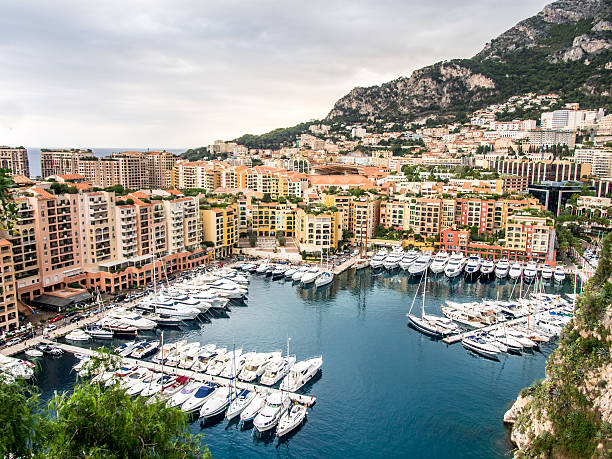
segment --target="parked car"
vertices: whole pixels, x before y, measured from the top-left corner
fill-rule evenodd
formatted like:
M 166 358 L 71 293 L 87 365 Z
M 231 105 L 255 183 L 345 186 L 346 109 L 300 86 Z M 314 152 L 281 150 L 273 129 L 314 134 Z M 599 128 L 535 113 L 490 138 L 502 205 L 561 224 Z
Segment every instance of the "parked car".
M 126 295 L 124 294 L 120 294 L 115 297 L 115 301 L 118 302 L 122 301 L 126 299 Z
M 70 323 L 73 323 L 78 322 L 81 318 L 82 317 L 76 316 L 75 316 L 70 319 Z
M 64 316 L 60 314 L 59 314 L 50 319 L 50 321 L 51 323 L 59 321 L 64 318 Z
M 67 313 L 63 316 L 66 318 L 69 318 L 73 316 L 78 313 L 75 311 L 71 311 Z
M 12 346 L 17 344 L 21 342 L 21 338 L 17 337 L 10 340 L 5 344 L 8 346 Z

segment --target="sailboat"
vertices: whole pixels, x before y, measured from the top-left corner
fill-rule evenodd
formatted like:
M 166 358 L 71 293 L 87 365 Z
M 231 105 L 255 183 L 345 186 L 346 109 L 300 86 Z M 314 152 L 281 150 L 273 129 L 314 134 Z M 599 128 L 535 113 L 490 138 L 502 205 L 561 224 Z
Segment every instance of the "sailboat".
M 425 314 L 424 308 L 425 304 L 425 297 L 427 282 L 427 272 L 425 272 L 425 277 L 423 285 L 421 312 L 420 317 L 410 312 L 406 314 L 412 326 L 419 331 L 427 335 L 437 338 L 442 338 L 451 334 L 460 332 L 458 328 L 450 319 L 429 314 Z M 413 301 L 410 311 L 411 311 L 418 294 L 418 291 L 421 284 L 419 282 Z
M 326 268 L 315 281 L 315 285 L 317 288 L 325 286 L 333 282 L 334 276 L 333 270 L 330 269 L 329 264 L 329 250 L 328 248 L 327 260 L 327 264 Z M 323 262 L 323 253 L 321 253 L 321 265 Z

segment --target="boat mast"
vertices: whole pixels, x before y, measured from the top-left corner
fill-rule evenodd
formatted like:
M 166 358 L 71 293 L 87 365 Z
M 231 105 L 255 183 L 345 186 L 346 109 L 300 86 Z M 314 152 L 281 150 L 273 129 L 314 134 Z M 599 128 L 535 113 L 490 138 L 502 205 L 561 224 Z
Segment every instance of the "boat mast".
M 289 337 L 287 337 L 287 342 L 286 346 L 287 352 L 287 357 L 289 357 L 290 349 L 290 344 L 291 338 Z
M 422 298 L 422 305 L 421 318 L 425 317 L 424 316 L 425 297 L 427 282 L 427 267 L 425 270 L 425 276 L 423 289 Z

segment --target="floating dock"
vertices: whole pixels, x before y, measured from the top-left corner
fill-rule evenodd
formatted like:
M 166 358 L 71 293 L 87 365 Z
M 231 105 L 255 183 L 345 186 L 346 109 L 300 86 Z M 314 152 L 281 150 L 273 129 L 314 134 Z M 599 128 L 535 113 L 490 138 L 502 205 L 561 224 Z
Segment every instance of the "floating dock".
M 191 379 L 202 382 L 212 383 L 223 386 L 228 386 L 232 381 L 231 379 L 217 376 L 212 376 L 202 373 L 155 363 L 138 359 L 121 357 L 125 364 L 143 367 L 154 371 L 161 372 L 163 368 L 163 373 L 179 376 L 185 376 Z M 236 380 L 235 384 L 238 389 L 246 389 L 252 391 L 272 393 L 276 392 L 284 394 L 291 400 L 311 407 L 316 403 L 316 398 L 312 395 L 306 395 L 283 391 L 269 387 Z M 93 356 L 97 351 L 61 343 L 49 342 L 51 344 L 73 354 L 79 354 Z

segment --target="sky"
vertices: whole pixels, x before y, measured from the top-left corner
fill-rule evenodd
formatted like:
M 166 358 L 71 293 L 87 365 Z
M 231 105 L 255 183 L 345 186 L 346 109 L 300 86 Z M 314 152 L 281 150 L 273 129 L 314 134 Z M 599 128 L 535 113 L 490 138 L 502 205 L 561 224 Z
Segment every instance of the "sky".
M 206 145 L 217 139 L 231 139 L 246 133 L 256 134 L 326 116 L 335 101 L 355 87 L 380 84 L 441 60 L 472 57 L 490 40 L 521 20 L 538 13 L 549 0 L 384 0 L 234 1 L 132 0 L 128 1 L 0 0 L 0 145 L 51 147 L 148 147 L 185 148 Z

